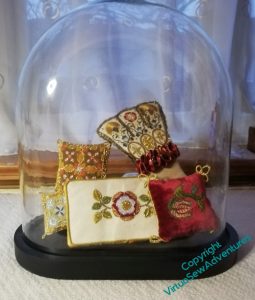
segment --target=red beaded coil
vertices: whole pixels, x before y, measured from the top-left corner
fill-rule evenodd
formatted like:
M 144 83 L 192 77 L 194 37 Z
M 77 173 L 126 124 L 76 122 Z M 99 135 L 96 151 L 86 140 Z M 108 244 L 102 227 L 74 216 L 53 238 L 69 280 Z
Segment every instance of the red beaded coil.
M 178 147 L 171 141 L 169 141 L 169 142 L 161 146 L 157 146 L 154 150 L 149 150 L 146 154 L 141 156 L 140 159 L 136 160 L 136 165 L 137 171 L 141 174 L 147 174 L 152 173 L 150 172 L 156 173 L 160 172 L 163 168 L 167 168 L 172 166 L 172 165 L 180 154 Z

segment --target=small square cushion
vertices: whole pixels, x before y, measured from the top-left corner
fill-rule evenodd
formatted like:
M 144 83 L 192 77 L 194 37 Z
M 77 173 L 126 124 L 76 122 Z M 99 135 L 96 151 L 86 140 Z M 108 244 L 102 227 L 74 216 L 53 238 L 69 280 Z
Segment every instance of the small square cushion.
M 42 193 L 41 196 L 41 202 L 43 210 L 44 216 L 44 232 L 43 239 L 46 235 L 50 235 L 56 232 L 66 229 L 66 216 L 64 198 L 63 194 L 59 192 L 55 192 L 57 193 Z
M 206 196 L 205 186 L 201 175 L 194 173 L 192 175 L 177 179 L 150 180 L 149 187 L 159 221 L 159 237 L 165 241 L 169 241 L 175 238 L 182 237 L 186 237 L 200 231 L 215 231 L 218 225 L 218 220 L 213 210 L 209 201 Z
M 59 167 L 57 172 L 56 191 L 60 191 L 63 192 L 64 185 L 73 180 L 81 180 L 105 178 L 107 169 L 107 164 L 109 156 L 111 144 L 110 143 L 94 144 L 74 144 L 64 141 L 59 140 L 58 143 Z

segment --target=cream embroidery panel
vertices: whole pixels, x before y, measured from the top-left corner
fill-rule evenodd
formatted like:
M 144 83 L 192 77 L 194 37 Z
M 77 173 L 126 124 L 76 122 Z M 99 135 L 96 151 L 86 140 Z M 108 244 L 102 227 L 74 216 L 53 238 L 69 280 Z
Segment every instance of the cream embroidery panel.
M 152 240 L 158 237 L 158 220 L 155 212 L 154 205 L 147 186 L 148 178 L 118 178 L 120 179 L 88 180 L 74 181 L 69 183 L 66 187 L 67 209 L 67 221 L 68 243 L 69 247 L 75 247 L 87 245 L 110 243 L 126 243 L 135 241 Z

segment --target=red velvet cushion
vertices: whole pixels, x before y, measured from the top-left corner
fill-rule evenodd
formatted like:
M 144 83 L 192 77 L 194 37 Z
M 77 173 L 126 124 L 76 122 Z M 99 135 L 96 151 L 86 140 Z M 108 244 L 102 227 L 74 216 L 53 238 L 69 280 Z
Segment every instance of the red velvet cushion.
M 200 231 L 211 231 L 216 229 L 218 224 L 218 220 L 206 196 L 204 183 L 200 175 L 196 173 L 192 174 L 192 175 L 177 179 L 151 180 L 149 183 L 149 187 L 159 221 L 159 236 L 165 241 L 169 241 L 175 238 L 188 236 Z

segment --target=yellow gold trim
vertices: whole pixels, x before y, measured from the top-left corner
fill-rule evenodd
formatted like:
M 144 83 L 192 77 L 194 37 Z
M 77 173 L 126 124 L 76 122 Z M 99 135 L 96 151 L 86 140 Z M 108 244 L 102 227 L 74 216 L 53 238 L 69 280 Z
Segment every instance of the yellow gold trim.
M 150 190 L 148 186 L 151 179 L 158 180 L 158 176 L 154 173 L 149 176 L 146 177 L 149 177 L 147 181 L 147 184 L 148 192 L 152 200 L 154 209 L 154 212 L 157 218 L 156 217 L 158 225 L 158 231 L 160 227 L 159 226 L 159 220 L 157 212 L 155 208 L 155 207 L 152 195 L 151 194 Z M 155 236 L 151 237 L 150 238 L 150 243 L 156 243 L 165 242 L 159 237 L 158 236 L 157 242 L 153 242 L 156 240 L 154 240 Z M 160 239 L 161 241 L 158 240 Z
M 151 236 L 149 240 L 149 242 L 153 244 L 157 244 L 165 241 L 163 240 L 158 236 Z

